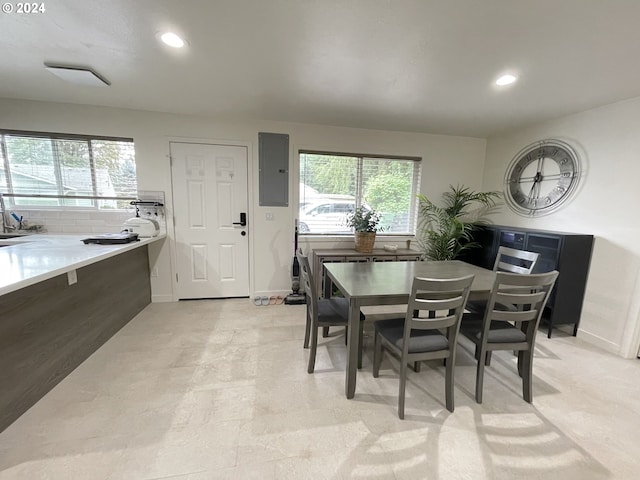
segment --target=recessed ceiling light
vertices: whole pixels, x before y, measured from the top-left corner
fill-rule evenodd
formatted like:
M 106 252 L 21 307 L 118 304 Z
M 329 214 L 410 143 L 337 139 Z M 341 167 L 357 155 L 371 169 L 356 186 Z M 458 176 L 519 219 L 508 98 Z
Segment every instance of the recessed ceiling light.
M 496 85 L 503 86 L 511 84 L 515 82 L 516 82 L 517 78 L 516 76 L 508 74 L 506 74 L 499 77 L 496 81 Z
M 176 34 L 172 32 L 167 32 L 160 36 L 162 42 L 169 46 L 176 48 L 182 48 L 185 43 L 183 39 Z

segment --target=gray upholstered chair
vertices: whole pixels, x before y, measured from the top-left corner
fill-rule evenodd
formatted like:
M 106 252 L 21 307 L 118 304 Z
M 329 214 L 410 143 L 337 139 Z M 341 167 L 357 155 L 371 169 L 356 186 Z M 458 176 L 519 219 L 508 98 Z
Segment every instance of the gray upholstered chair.
M 301 285 L 305 291 L 307 304 L 306 315 L 306 328 L 305 333 L 304 348 L 310 348 L 308 368 L 308 373 L 314 372 L 318 338 L 318 328 L 334 326 L 341 326 L 345 328 L 345 332 L 347 332 L 348 324 L 349 304 L 347 300 L 342 298 L 318 299 L 314 280 L 307 257 L 299 250 L 296 254 L 299 264 Z M 360 322 L 360 336 L 359 357 L 361 356 L 362 340 L 362 322 Z
M 545 306 L 558 275 L 557 270 L 547 273 L 526 275 L 502 272 L 497 273 L 494 285 L 484 313 L 465 313 L 461 326 L 461 333 L 476 345 L 475 353 L 477 364 L 475 398 L 478 403 L 482 403 L 483 377 L 488 355 L 494 350 L 509 350 L 516 351 L 518 356 L 518 372 L 523 382 L 523 397 L 527 402 L 532 403 L 532 367 L 536 334 Z M 507 304 L 510 308 L 504 309 Z
M 384 348 L 400 359 L 400 380 L 398 406 L 398 416 L 404 419 L 405 389 L 409 362 L 419 362 L 425 360 L 444 359 L 446 366 L 446 408 L 453 413 L 454 407 L 454 377 L 457 340 L 460 322 L 474 276 L 470 276 L 454 279 L 431 279 L 415 277 L 405 318 L 374 321 L 375 330 L 373 376 L 378 377 Z

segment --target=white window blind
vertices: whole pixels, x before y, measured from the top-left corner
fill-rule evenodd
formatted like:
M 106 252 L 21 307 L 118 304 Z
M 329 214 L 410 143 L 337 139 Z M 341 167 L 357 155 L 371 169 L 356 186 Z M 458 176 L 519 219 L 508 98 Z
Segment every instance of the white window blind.
M 137 197 L 137 187 L 134 143 L 132 139 L 26 132 L 0 131 L 0 191 L 5 197 L 5 202 L 11 206 L 64 207 L 84 207 L 106 209 L 123 209 L 128 207 L 129 201 Z
M 300 164 L 299 231 L 303 234 L 351 234 L 350 229 L 346 225 L 347 214 L 359 206 L 373 209 L 381 214 L 385 234 L 415 234 L 417 210 L 417 197 L 421 163 L 419 158 L 390 158 L 348 154 L 332 154 L 316 152 L 299 152 Z

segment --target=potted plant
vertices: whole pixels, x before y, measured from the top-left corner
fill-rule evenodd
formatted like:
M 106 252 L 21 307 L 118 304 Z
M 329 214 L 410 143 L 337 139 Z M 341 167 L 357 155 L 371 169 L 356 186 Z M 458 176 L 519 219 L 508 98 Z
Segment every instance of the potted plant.
M 464 251 L 478 246 L 473 240 L 472 234 L 481 224 L 486 223 L 486 216 L 495 212 L 502 193 L 497 191 L 483 192 L 474 192 L 467 187 L 461 186 L 454 187 L 450 185 L 450 190 L 443 193 L 443 206 L 438 206 L 422 194 L 418 194 L 419 202 L 419 220 L 418 243 L 422 250 L 424 258 L 428 260 L 452 260 L 456 258 Z
M 354 233 L 355 247 L 356 251 L 364 253 L 371 253 L 374 245 L 377 231 L 381 231 L 384 229 L 379 225 L 381 217 L 378 213 L 371 209 L 366 207 L 360 206 L 347 215 L 347 226 L 354 229 Z

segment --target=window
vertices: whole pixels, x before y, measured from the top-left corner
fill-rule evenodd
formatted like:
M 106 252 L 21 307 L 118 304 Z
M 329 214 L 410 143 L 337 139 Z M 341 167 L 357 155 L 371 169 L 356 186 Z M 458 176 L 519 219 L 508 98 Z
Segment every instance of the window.
M 300 165 L 299 232 L 303 234 L 352 234 L 346 223 L 347 214 L 360 206 L 373 209 L 380 213 L 385 234 L 415 234 L 417 199 L 421 161 L 416 158 L 386 158 L 360 155 L 334 154 L 301 151 L 299 155 Z
M 134 144 L 132 139 L 26 132 L 0 131 L 0 191 L 5 197 L 6 204 L 11 206 L 50 207 L 84 207 L 106 209 L 123 209 L 128 207 L 129 201 L 137 197 L 137 188 Z

